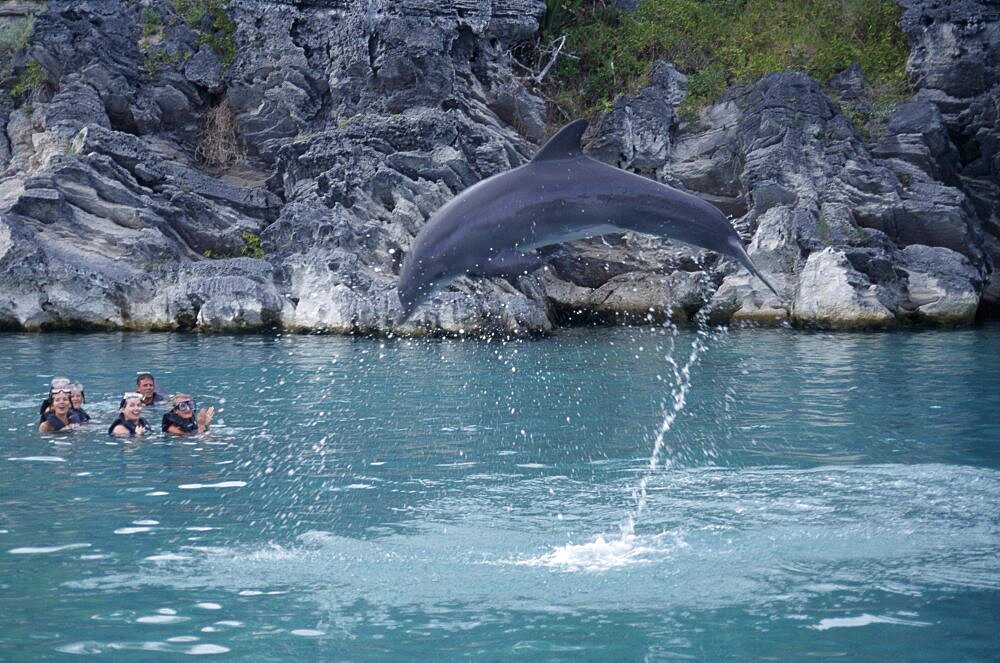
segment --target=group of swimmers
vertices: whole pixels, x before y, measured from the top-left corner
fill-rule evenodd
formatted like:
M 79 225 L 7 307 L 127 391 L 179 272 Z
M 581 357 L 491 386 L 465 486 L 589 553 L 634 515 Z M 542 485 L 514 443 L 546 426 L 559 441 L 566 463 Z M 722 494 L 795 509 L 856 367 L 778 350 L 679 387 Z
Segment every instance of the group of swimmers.
M 64 377 L 56 377 L 51 380 L 48 398 L 41 405 L 38 431 L 46 433 L 72 430 L 88 423 L 91 418 L 83 408 L 85 397 L 83 385 Z M 108 429 L 108 435 L 118 437 L 138 437 L 149 433 L 153 430 L 141 415 L 143 407 L 161 404 L 169 399 L 157 389 L 154 376 L 149 373 L 139 373 L 136 380 L 136 391 L 124 393 L 119 406 L 118 416 Z M 169 398 L 171 409 L 163 415 L 161 423 L 162 432 L 175 435 L 188 435 L 207 431 L 215 414 L 215 407 L 198 411 L 191 395 L 181 393 Z

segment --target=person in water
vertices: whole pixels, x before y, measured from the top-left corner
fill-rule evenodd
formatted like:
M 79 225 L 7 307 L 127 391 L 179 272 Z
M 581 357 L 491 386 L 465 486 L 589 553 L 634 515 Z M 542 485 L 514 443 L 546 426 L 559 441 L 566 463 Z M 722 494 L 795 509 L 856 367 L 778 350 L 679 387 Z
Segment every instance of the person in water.
M 70 415 L 71 419 L 75 419 L 75 423 L 86 423 L 90 421 L 90 416 L 83 408 L 85 397 L 84 389 L 82 384 L 75 382 L 69 385 L 70 391 L 70 398 L 71 406 Z
M 143 405 L 143 395 L 135 392 L 124 393 L 120 406 L 120 412 L 118 417 L 111 425 L 108 430 L 109 436 L 122 437 L 134 437 L 144 435 L 150 431 L 148 424 L 141 416 Z
M 68 387 L 57 387 L 51 394 L 52 405 L 44 415 L 44 420 L 40 423 L 38 428 L 39 432 L 47 433 L 70 430 L 78 427 L 79 423 L 72 420 L 70 414 L 71 409 L 70 396 L 70 391 Z
M 39 411 L 40 415 L 39 422 L 44 422 L 53 402 L 53 395 L 57 389 L 68 389 L 71 383 L 71 379 L 64 377 L 53 377 L 50 383 L 50 388 L 48 397 L 42 403 Z
M 158 390 L 154 376 L 150 373 L 146 372 L 142 372 L 137 375 L 136 382 L 136 391 L 142 395 L 144 407 L 158 404 L 166 401 L 166 396 Z
M 163 415 L 162 422 L 162 431 L 169 434 L 178 435 L 186 435 L 205 432 L 209 427 L 215 412 L 214 406 L 200 411 L 196 410 L 196 405 L 192 397 L 186 394 L 177 394 L 172 399 L 172 409 Z

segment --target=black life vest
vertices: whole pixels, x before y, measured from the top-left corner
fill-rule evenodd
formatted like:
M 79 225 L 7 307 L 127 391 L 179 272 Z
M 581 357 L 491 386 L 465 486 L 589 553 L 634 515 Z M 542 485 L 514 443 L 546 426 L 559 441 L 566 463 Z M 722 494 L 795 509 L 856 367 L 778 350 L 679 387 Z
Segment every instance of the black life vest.
M 81 424 L 90 421 L 90 416 L 81 408 L 79 409 L 71 409 L 69 413 L 69 418 L 71 423 L 76 423 Z
M 144 419 L 140 417 L 137 422 L 127 421 L 121 413 L 118 418 L 112 423 L 108 430 L 108 435 L 114 436 L 114 429 L 119 425 L 124 426 L 129 432 L 129 437 L 135 437 L 137 427 L 140 426 L 147 429 L 149 428 L 147 423 Z
M 163 432 L 168 432 L 168 428 L 172 425 L 178 427 L 185 433 L 194 433 L 198 432 L 198 425 L 193 416 L 191 419 L 185 419 L 181 417 L 174 412 L 171 411 L 164 414 L 162 418 L 161 427 Z
M 68 425 L 61 420 L 54 412 L 48 412 L 45 416 L 45 422 L 47 422 L 52 429 L 53 432 L 59 431 Z M 70 416 L 69 423 L 77 423 Z

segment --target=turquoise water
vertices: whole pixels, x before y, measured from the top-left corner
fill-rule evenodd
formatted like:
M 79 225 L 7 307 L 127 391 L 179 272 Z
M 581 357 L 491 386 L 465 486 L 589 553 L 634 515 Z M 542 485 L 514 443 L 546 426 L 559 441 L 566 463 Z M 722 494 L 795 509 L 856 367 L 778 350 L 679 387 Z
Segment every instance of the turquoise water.
M 336 337 L 109 334 L 0 336 L 0 660 L 65 659 L 74 654 L 119 660 L 161 660 L 196 654 L 246 660 L 719 660 L 857 657 L 872 660 L 985 660 L 1000 654 L 1000 327 L 964 331 L 874 334 L 737 331 L 710 334 L 684 377 L 695 334 L 658 328 L 566 331 L 546 340 L 519 342 L 361 340 Z M 117 400 L 139 370 L 151 370 L 168 391 L 186 391 L 219 410 L 210 436 L 119 442 L 104 436 Z M 37 406 L 53 373 L 84 381 L 95 426 L 63 436 L 35 433 Z M 158 424 L 162 409 L 145 415 Z

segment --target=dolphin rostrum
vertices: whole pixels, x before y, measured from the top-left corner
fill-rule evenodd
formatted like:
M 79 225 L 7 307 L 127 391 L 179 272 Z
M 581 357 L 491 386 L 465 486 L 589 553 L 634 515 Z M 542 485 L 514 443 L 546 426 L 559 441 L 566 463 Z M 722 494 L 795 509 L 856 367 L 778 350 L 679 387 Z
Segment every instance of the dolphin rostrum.
M 567 125 L 551 138 L 528 163 L 470 186 L 439 209 L 418 232 L 404 260 L 397 288 L 402 309 L 397 324 L 404 322 L 421 303 L 459 276 L 509 276 L 527 273 L 544 265 L 543 259 L 528 251 L 539 247 L 611 233 L 632 231 L 670 238 L 714 251 L 736 260 L 778 294 L 755 267 L 728 220 L 716 207 L 696 196 L 590 158 L 582 153 L 581 138 L 588 121 L 581 119 Z

